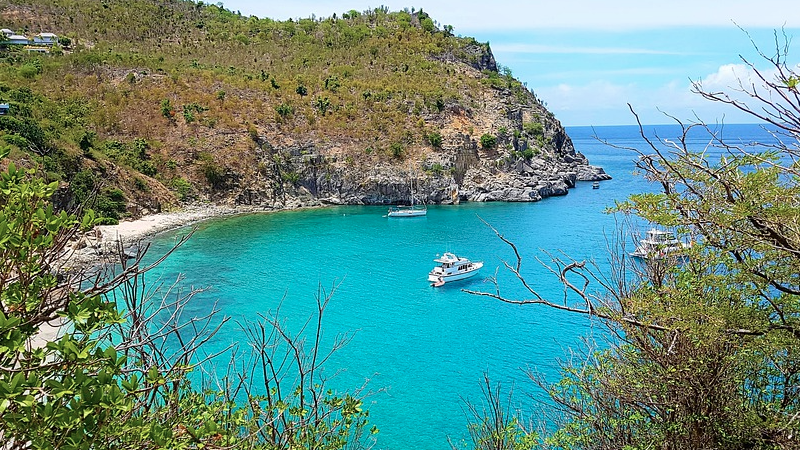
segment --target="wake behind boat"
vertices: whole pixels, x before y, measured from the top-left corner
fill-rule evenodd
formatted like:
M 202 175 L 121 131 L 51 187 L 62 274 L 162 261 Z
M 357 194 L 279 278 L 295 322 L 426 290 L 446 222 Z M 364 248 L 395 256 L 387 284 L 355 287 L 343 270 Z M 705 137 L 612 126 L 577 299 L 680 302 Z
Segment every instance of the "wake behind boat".
M 465 279 L 473 276 L 478 273 L 479 269 L 483 267 L 483 262 L 473 262 L 466 258 L 457 256 L 451 252 L 446 252 L 440 257 L 434 260 L 434 261 L 440 264 L 433 268 L 428 276 L 428 280 L 436 287 L 441 286 L 448 282 Z

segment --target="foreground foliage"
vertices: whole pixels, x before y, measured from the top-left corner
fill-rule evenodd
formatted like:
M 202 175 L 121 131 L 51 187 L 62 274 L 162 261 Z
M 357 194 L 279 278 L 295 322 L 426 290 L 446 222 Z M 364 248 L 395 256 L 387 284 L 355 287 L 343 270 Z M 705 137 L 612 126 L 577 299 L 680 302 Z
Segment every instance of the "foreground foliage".
M 325 359 L 319 338 L 327 296 L 320 300 L 315 322 L 316 337 L 310 346 L 304 346 L 305 335 L 291 335 L 275 314 L 245 326 L 253 340 L 253 356 L 215 390 L 199 390 L 200 378 L 191 374 L 209 365 L 210 358 L 199 350 L 228 320 L 217 316 L 213 307 L 205 317 L 182 318 L 182 310 L 195 293 L 183 293 L 179 285 L 148 287 L 142 275 L 154 266 L 143 265 L 144 250 L 130 261 L 119 246 L 115 264 L 92 272 L 68 268 L 63 257 L 70 241 L 95 220 L 90 213 L 80 223 L 74 215 L 55 211 L 49 201 L 59 183 L 46 183 L 31 170 L 19 170 L 12 164 L 0 177 L 0 395 L 0 436 L 8 449 L 231 448 L 359 448 L 366 441 L 367 411 L 362 410 L 360 396 L 329 390 L 319 372 Z M 264 372 L 265 395 L 250 377 L 257 371 Z M 282 365 L 289 358 L 295 365 Z

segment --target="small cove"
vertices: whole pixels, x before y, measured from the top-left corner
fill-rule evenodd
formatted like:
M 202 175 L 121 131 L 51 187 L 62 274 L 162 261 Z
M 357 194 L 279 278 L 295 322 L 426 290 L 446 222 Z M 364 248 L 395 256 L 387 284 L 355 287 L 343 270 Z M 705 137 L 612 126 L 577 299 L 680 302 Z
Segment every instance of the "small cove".
M 526 294 L 503 268 L 501 260 L 513 262 L 513 252 L 482 221 L 486 221 L 517 246 L 524 259 L 523 273 L 539 293 L 550 298 L 562 298 L 564 288 L 536 259 L 548 260 L 545 252 L 568 255 L 576 259 L 592 259 L 604 270 L 608 269 L 608 241 L 615 235 L 616 219 L 603 211 L 631 194 L 654 189 L 633 173 L 635 153 L 606 146 L 591 137 L 595 133 L 621 146 L 639 143 L 637 127 L 568 128 L 577 150 L 614 177 L 593 190 L 590 182 L 582 182 L 566 196 L 551 198 L 535 203 L 472 203 L 455 206 L 429 206 L 427 218 L 387 219 L 385 207 L 351 206 L 220 218 L 201 223 L 195 236 L 151 275 L 168 281 L 183 273 L 185 286 L 211 287 L 196 298 L 187 312 L 201 316 L 215 301 L 224 315 L 240 320 L 281 307 L 282 316 L 297 326 L 314 311 L 317 290 L 337 287 L 325 317 L 325 338 L 329 343 L 338 333 L 354 333 L 352 341 L 325 365 L 331 373 L 341 370 L 330 385 L 353 390 L 369 379 L 368 390 L 379 391 L 366 400 L 371 422 L 380 428 L 376 449 L 448 449 L 448 437 L 456 443 L 467 436 L 463 399 L 480 403 L 480 384 L 485 372 L 507 392 L 513 387 L 515 402 L 536 407 L 526 396 L 537 392 L 523 371 L 532 368 L 555 382 L 558 360 L 568 358 L 570 348 L 580 347 L 581 338 L 603 331 L 601 326 L 583 317 L 532 305 L 513 305 L 463 293 L 461 289 L 493 291 L 493 286 L 483 279 L 496 273 L 504 294 L 515 298 Z M 425 280 L 435 257 L 448 250 L 485 263 L 480 276 L 434 289 Z M 209 353 L 243 341 L 243 335 L 231 321 L 210 344 Z M 180 230 L 162 235 L 155 241 L 150 255 L 158 255 L 168 247 Z

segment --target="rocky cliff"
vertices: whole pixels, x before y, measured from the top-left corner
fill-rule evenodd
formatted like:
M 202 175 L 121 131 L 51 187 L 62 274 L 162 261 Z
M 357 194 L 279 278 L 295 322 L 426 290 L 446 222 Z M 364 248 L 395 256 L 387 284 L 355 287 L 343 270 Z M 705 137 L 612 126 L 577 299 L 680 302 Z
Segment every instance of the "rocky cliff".
M 458 102 L 446 103 L 440 111 L 424 114 L 423 119 L 428 126 L 440 130 L 441 143 L 437 145 L 421 145 L 402 158 L 383 158 L 379 155 L 361 154 L 359 161 L 347 156 L 347 149 L 359 145 L 345 138 L 336 141 L 307 139 L 295 135 L 288 144 L 286 137 L 276 133 L 259 135 L 256 152 L 260 163 L 268 165 L 270 174 L 259 182 L 231 173 L 236 181 L 227 188 L 227 202 L 257 204 L 280 208 L 327 204 L 358 204 L 367 205 L 408 203 L 413 189 L 416 200 L 432 204 L 455 204 L 467 201 L 495 201 L 534 202 L 550 196 L 566 195 L 576 182 L 611 179 L 602 168 L 591 165 L 584 155 L 576 151 L 570 138 L 560 123 L 530 91 L 497 86 L 485 91 L 468 106 Z M 447 62 L 463 75 L 477 79 L 486 78 L 485 71 L 496 71 L 493 57 L 487 47 L 479 60 L 488 62 L 488 67 L 452 60 Z M 286 173 L 294 174 L 290 181 L 286 181 Z

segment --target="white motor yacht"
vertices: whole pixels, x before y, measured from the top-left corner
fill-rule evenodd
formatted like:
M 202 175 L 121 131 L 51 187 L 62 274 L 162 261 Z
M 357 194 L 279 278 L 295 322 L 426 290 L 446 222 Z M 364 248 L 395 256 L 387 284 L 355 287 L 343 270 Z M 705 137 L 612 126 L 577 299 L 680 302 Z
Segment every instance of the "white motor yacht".
M 473 262 L 466 258 L 457 256 L 451 252 L 446 252 L 440 257 L 434 260 L 434 261 L 440 264 L 431 270 L 428 276 L 428 281 L 432 282 L 434 286 L 440 286 L 448 282 L 465 279 L 474 276 L 483 266 L 483 262 Z
M 630 255 L 637 258 L 648 259 L 662 259 L 669 256 L 676 257 L 683 250 L 689 247 L 689 244 L 677 239 L 674 233 L 669 231 L 654 229 L 648 230 L 646 238 L 642 239 L 637 247 Z

